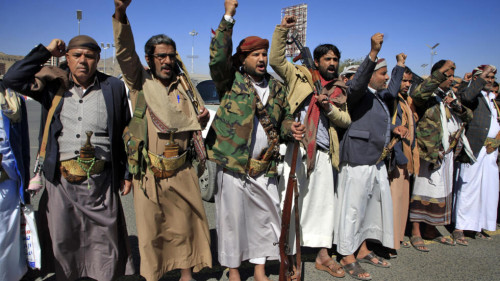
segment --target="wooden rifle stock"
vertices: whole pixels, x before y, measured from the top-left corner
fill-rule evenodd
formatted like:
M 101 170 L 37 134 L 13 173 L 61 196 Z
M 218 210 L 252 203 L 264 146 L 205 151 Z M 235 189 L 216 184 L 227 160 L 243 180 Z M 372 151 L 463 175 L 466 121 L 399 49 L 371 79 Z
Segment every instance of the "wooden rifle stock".
M 297 280 L 300 280 L 301 268 L 300 236 L 300 231 L 298 231 L 300 223 L 299 219 L 298 200 L 298 194 L 296 174 L 296 167 L 299 147 L 300 145 L 298 141 L 295 141 L 292 156 L 292 160 L 285 195 L 284 205 L 282 215 L 281 232 L 279 242 L 280 262 L 279 281 L 284 281 L 291 280 L 291 276 L 295 274 Z M 292 198 L 295 191 L 295 216 L 296 236 L 297 262 L 296 271 L 294 274 L 293 263 L 287 253 L 289 249 L 288 245 L 290 221 L 291 217 Z

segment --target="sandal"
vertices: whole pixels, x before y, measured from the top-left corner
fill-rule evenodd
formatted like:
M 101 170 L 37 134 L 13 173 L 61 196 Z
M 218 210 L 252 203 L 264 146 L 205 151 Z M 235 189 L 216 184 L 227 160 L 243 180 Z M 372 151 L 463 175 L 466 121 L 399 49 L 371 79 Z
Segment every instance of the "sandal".
M 482 232 L 481 232 L 477 232 L 475 235 L 475 239 L 484 240 L 489 241 L 493 239 L 487 234 Z
M 421 236 L 413 236 L 410 238 L 410 242 L 413 247 L 417 250 L 423 252 L 427 252 L 431 251 L 425 246 L 425 243 Z
M 455 246 L 455 241 L 447 237 L 441 236 L 439 236 L 431 240 L 433 241 L 442 244 L 451 246 Z
M 468 242 L 465 238 L 465 236 L 463 231 L 454 230 L 452 233 L 452 237 L 456 244 L 464 246 L 468 246 Z
M 391 265 L 389 262 L 382 258 L 378 256 L 372 251 L 362 258 L 357 258 L 358 261 L 362 263 L 368 263 L 372 265 L 385 268 L 389 268 Z M 375 262 L 373 261 L 373 259 L 377 259 L 379 261 Z M 386 263 L 384 266 L 384 262 Z
M 370 277 L 360 277 L 359 275 L 367 273 L 367 271 L 363 269 L 359 263 L 358 261 L 349 264 L 343 265 L 344 271 L 352 277 L 359 280 L 370 280 L 372 279 L 371 275 Z M 352 270 L 352 274 L 351 272 Z
M 317 270 L 324 271 L 335 277 L 336 277 L 340 278 L 345 276 L 345 274 L 344 270 L 342 270 L 342 266 L 338 263 L 332 258 L 321 264 L 317 262 L 315 262 L 315 267 Z M 342 271 L 340 274 L 339 271 L 340 268 Z M 333 268 L 330 267 L 333 265 Z
M 400 244 L 401 247 L 406 248 L 410 248 L 411 246 L 411 245 L 410 241 L 402 241 Z

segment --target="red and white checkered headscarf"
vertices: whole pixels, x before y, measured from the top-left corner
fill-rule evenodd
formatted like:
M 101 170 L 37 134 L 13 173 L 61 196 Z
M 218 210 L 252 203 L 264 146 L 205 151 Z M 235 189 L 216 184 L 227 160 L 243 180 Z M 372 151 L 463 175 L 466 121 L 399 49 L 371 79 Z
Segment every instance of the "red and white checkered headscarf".
M 478 76 L 482 74 L 487 65 L 481 65 L 477 67 L 472 71 L 472 75 L 474 76 Z M 495 66 L 491 65 L 492 66 L 494 70 L 493 71 L 493 72 L 496 76 L 497 70 L 497 68 Z

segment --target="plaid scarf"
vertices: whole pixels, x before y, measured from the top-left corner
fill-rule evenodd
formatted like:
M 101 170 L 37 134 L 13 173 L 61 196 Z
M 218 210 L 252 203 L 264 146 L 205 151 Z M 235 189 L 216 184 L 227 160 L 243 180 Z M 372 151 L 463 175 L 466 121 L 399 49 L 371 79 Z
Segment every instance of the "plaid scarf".
M 307 153 L 307 176 L 309 177 L 310 173 L 314 170 L 314 161 L 317 149 L 316 146 L 316 139 L 321 110 L 317 97 L 316 93 L 314 93 L 311 99 L 307 113 L 304 122 L 306 129 L 305 135 L 302 141 Z M 328 81 L 324 80 L 321 76 L 322 93 L 325 93 L 329 95 L 329 102 L 334 106 L 335 106 L 334 102 L 336 102 L 338 97 L 339 97 L 343 94 L 342 89 L 337 83 L 343 84 L 336 79 Z

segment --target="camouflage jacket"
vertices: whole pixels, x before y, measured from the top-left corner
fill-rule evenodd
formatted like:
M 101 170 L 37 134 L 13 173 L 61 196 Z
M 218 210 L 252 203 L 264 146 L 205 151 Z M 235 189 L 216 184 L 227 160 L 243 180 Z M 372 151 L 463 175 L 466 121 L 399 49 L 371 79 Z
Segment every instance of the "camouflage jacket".
M 442 153 L 444 150 L 442 143 L 443 134 L 440 113 L 440 102 L 433 95 L 441 83 L 446 80 L 445 75 L 436 70 L 432 74 L 432 75 L 419 85 L 415 90 L 411 97 L 419 115 L 419 121 L 417 125 L 416 134 L 420 158 L 425 160 L 435 165 L 439 165 L 442 159 Z M 472 118 L 472 111 L 464 106 L 462 107 L 466 109 L 461 112 L 451 111 L 455 116 L 459 117 L 462 122 L 469 122 Z
M 250 155 L 250 147 L 252 142 L 253 128 L 256 109 L 256 92 L 248 77 L 236 69 L 232 62 L 232 32 L 234 24 L 222 19 L 210 46 L 210 71 L 221 101 L 220 105 L 210 129 L 206 142 L 209 159 L 227 169 L 238 173 L 245 174 Z M 280 134 L 281 139 L 288 138 L 291 125 L 293 120 L 286 97 L 286 91 L 284 85 L 267 74 L 265 78 L 269 81 L 269 97 L 265 107 L 273 125 Z M 272 160 L 270 168 L 265 176 L 276 176 L 276 162 Z

